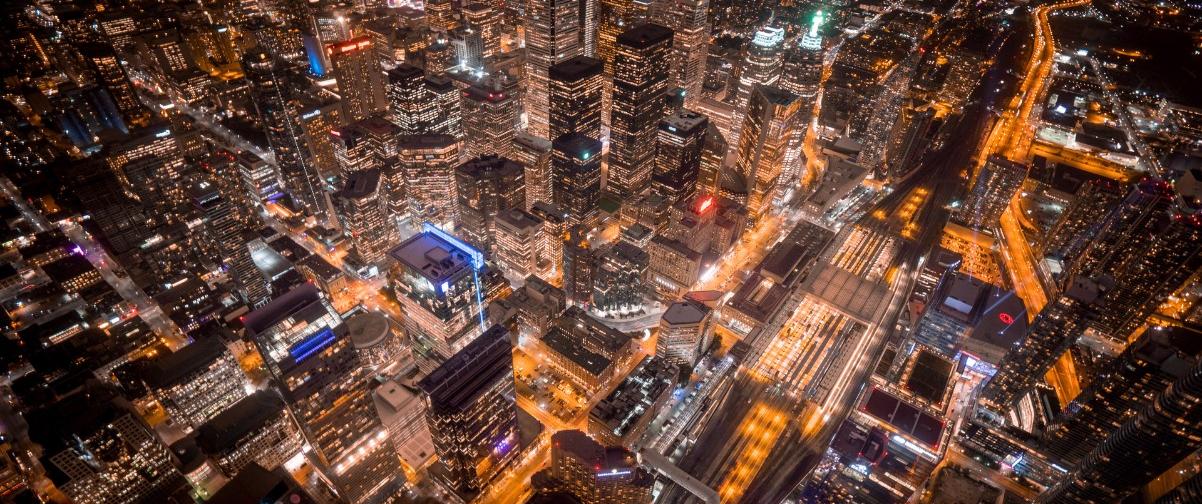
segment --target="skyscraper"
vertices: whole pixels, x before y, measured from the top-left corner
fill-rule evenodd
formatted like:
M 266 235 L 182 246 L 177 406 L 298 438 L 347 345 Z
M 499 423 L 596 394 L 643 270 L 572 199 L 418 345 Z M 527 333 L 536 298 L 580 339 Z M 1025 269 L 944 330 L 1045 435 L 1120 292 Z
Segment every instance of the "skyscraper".
M 501 81 L 487 81 L 474 85 L 463 91 L 462 101 L 465 156 L 472 157 L 490 155 L 509 157 L 520 113 L 517 97 L 502 87 Z
M 796 119 L 800 109 L 800 103 L 798 97 L 775 87 L 757 86 L 750 100 L 739 139 L 736 161 L 736 169 L 746 180 L 748 197 L 746 205 L 751 223 L 757 222 L 770 208 L 773 199 L 777 193 L 777 183 L 784 166 L 785 153 L 796 126 Z
M 512 462 L 520 451 L 516 407 L 514 403 L 514 384 L 510 336 L 503 326 L 494 325 L 419 382 L 427 408 L 426 418 L 445 477 L 452 486 L 462 491 L 479 491 Z
M 615 315 L 633 313 L 643 308 L 648 291 L 645 279 L 649 258 L 647 252 L 629 242 L 623 241 L 598 251 L 593 279 L 593 309 L 603 313 Z
M 169 354 L 160 356 L 152 361 L 146 377 L 147 384 L 169 415 L 188 430 L 195 429 L 217 415 L 223 410 L 246 396 L 246 379 L 234 357 L 218 338 L 208 338 L 193 343 Z
M 527 90 L 525 98 L 525 106 L 531 134 L 551 139 L 548 127 L 549 121 L 549 69 L 553 65 L 581 54 L 580 20 L 581 4 L 580 0 L 533 0 L 528 3 L 524 20 L 526 44 L 526 68 Z
M 399 148 L 398 155 L 401 171 L 408 184 L 406 189 L 411 218 L 415 223 L 430 222 L 445 229 L 452 229 L 457 219 L 457 189 L 453 173 L 459 159 L 459 143 L 453 136 L 442 134 L 428 135 L 404 135 L 398 138 Z
M 338 91 L 342 101 L 345 118 L 348 122 L 364 119 L 376 112 L 386 110 L 384 77 L 370 37 L 362 36 L 327 46 L 327 53 L 331 61 L 334 76 L 338 84 Z
M 666 0 L 656 22 L 660 23 L 672 29 L 674 33 L 671 61 L 672 77 L 675 86 L 685 90 L 685 108 L 691 108 L 702 96 L 702 87 L 708 54 L 710 32 L 709 19 L 710 0 Z
M 468 26 L 480 33 L 482 44 L 481 56 L 488 62 L 501 54 L 501 32 L 502 13 L 496 11 L 488 4 L 477 2 L 465 4 L 462 9 L 464 20 Z
M 396 244 L 399 238 L 396 226 L 387 219 L 385 197 L 380 170 L 375 168 L 352 173 L 346 180 L 343 188 L 334 194 L 335 206 L 344 234 L 348 236 L 354 252 L 367 263 L 378 263 L 383 260 L 387 251 Z
M 709 121 L 707 117 L 707 127 L 703 144 L 701 160 L 696 192 L 700 194 L 717 194 L 719 177 L 722 171 L 726 155 L 729 148 L 725 138 L 714 121 Z
M 554 174 L 552 173 L 551 160 L 552 142 L 521 131 L 514 138 L 512 153 L 512 159 L 522 164 L 525 170 L 524 174 L 526 189 L 526 197 L 527 209 L 532 208 L 535 203 L 540 201 L 548 203 L 553 202 L 553 188 Z
M 101 42 L 90 42 L 76 45 L 82 56 L 87 67 L 96 83 L 103 86 L 108 92 L 121 115 L 126 127 L 143 126 L 149 123 L 150 115 L 139 102 L 133 87 L 112 46 Z
M 651 168 L 654 163 L 656 128 L 664 112 L 664 98 L 668 85 L 668 68 L 663 64 L 667 59 L 673 39 L 672 30 L 656 24 L 642 24 L 624 32 L 617 38 L 613 66 L 613 100 L 611 116 L 611 141 L 609 155 L 609 171 L 607 191 L 620 196 L 632 196 L 640 193 L 650 185 Z
M 551 464 L 546 473 L 553 479 L 587 504 L 643 504 L 651 502 L 653 477 L 638 465 L 635 455 L 625 448 L 603 446 L 579 430 L 561 430 L 551 436 Z
M 603 74 L 603 64 L 598 60 L 583 56 L 579 56 L 557 63 L 549 68 L 549 123 L 550 139 L 555 139 L 567 133 L 578 133 L 594 138 L 601 138 L 601 121 Z
M 570 227 L 564 238 L 564 243 L 562 252 L 563 268 L 563 289 L 569 304 L 579 306 L 587 306 L 591 303 L 596 265 L 595 253 L 587 235 L 587 229 L 579 225 L 575 225 Z
M 326 199 L 319 173 L 307 157 L 307 149 L 299 123 L 296 102 L 292 96 L 286 73 L 278 69 L 276 61 L 263 49 L 248 51 L 243 60 L 243 67 L 250 85 L 253 99 L 259 118 L 267 134 L 268 143 L 275 157 L 285 189 L 297 204 L 321 220 L 326 214 Z
M 406 62 L 388 71 L 387 96 L 390 120 L 400 128 L 402 134 L 409 135 L 435 133 L 448 133 L 432 131 L 440 115 L 438 104 L 426 86 L 425 73 L 422 69 Z
M 559 137 L 553 143 L 551 158 L 552 171 L 554 178 L 552 183 L 553 201 L 568 217 L 568 221 L 572 223 L 588 222 L 594 215 L 601 188 L 601 143 L 595 139 L 574 133 Z
M 713 330 L 712 323 L 713 310 L 704 304 L 690 299 L 683 299 L 670 305 L 661 318 L 659 325 L 660 330 L 656 346 L 656 355 L 681 365 L 691 368 L 703 354 L 706 348 L 710 344 Z
M 815 14 L 811 21 L 809 29 L 801 38 L 797 44 L 786 49 L 783 62 L 780 83 L 779 87 L 804 99 L 808 104 L 816 94 L 820 84 L 823 65 L 823 42 L 819 30 L 824 21 L 823 13 L 820 9 Z
M 708 121 L 705 116 L 684 110 L 661 121 L 658 128 L 654 171 L 652 175 L 652 191 L 669 199 L 673 204 L 686 200 L 694 194 L 700 173 Z
M 544 241 L 544 225 L 543 220 L 521 208 L 512 208 L 501 213 L 496 219 L 494 236 L 496 261 L 508 278 L 521 279 L 541 272 L 539 265 L 544 259 L 541 248 Z
M 495 220 L 499 214 L 513 208 L 525 209 L 526 205 L 524 170 L 522 165 L 504 157 L 485 155 L 470 160 L 456 167 L 455 177 L 458 188 L 458 229 L 467 242 L 489 253 L 495 253 Z
M 369 389 L 368 368 L 361 365 L 349 339 L 344 333 L 340 316 L 314 285 L 305 283 L 295 288 L 242 318 L 247 334 L 258 348 L 277 386 L 313 448 L 313 456 L 319 468 L 330 478 L 341 495 L 353 503 L 367 502 L 395 489 L 395 479 L 400 471 L 399 463 L 375 412 Z
M 995 155 L 990 157 L 977 176 L 958 214 L 957 219 L 972 229 L 984 229 L 998 225 L 1000 218 L 1009 205 L 1011 200 L 1021 187 L 1027 173 L 1027 167 L 999 156 Z
M 782 57 L 782 47 L 786 31 L 780 28 L 766 26 L 757 31 L 745 50 L 744 58 L 741 65 L 738 69 L 738 85 L 733 105 L 737 115 L 742 111 L 747 110 L 754 91 L 758 86 L 774 86 L 781 75 Z M 740 124 L 737 116 L 735 125 Z

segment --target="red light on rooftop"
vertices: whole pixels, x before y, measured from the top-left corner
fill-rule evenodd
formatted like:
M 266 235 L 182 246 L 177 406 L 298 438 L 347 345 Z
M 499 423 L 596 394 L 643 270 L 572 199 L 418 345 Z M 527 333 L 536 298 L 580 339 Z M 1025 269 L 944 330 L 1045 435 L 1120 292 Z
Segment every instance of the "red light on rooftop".
M 714 203 L 714 196 L 706 196 L 698 205 L 697 212 L 702 213 L 711 207 Z

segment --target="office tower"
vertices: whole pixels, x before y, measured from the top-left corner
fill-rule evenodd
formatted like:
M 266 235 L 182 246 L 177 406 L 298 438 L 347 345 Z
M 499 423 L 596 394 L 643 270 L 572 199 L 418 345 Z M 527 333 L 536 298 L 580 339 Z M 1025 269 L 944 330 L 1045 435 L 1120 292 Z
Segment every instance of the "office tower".
M 169 354 L 160 356 L 151 362 L 146 378 L 146 383 L 170 417 L 189 430 L 196 428 L 239 400 L 246 396 L 246 378 L 234 357 L 218 338 L 208 338 L 193 343 Z
M 227 150 L 220 149 L 205 157 L 199 164 L 204 174 L 205 182 L 212 184 L 219 196 L 228 203 L 231 218 L 239 224 L 249 225 L 257 222 L 256 209 L 256 202 L 251 194 L 247 190 L 243 179 L 242 168 L 237 155 Z M 195 192 L 192 197 L 195 206 Z
M 41 446 L 39 457 L 55 487 L 62 491 L 71 503 L 100 504 L 115 502 L 167 502 L 170 497 L 186 487 L 186 481 L 173 464 L 173 456 L 128 402 L 121 398 L 115 389 L 96 383 L 88 383 L 81 389 L 49 405 L 33 410 L 26 415 L 30 439 Z
M 683 299 L 670 305 L 661 318 L 659 326 L 660 331 L 657 342 L 656 355 L 690 368 L 696 363 L 711 342 L 712 334 L 712 309 L 704 304 L 690 299 Z
M 396 244 L 399 238 L 396 226 L 387 219 L 385 197 L 380 170 L 375 168 L 352 173 L 346 180 L 343 188 L 334 194 L 335 208 L 344 233 L 349 238 L 352 249 L 365 263 L 380 263 L 389 249 Z
M 414 357 L 422 371 L 431 371 L 479 336 L 485 329 L 484 302 L 500 279 L 485 263 L 483 253 L 454 236 L 432 225 L 423 225 L 423 231 L 413 236 L 391 251 L 390 256 L 396 261 L 391 275 L 393 288 L 405 316 L 403 321 L 405 329 L 411 340 Z
M 530 133 L 543 138 L 551 138 L 549 131 L 549 70 L 551 66 L 581 54 L 580 39 L 580 26 L 581 2 L 577 0 L 533 0 L 527 4 L 525 20 L 526 66 L 527 91 L 524 99 Z
M 587 306 L 591 303 L 597 261 L 595 254 L 588 237 L 586 228 L 579 225 L 572 225 L 565 236 L 562 252 L 563 266 L 563 278 L 562 285 L 569 304 L 579 306 Z
M 501 13 L 494 11 L 492 7 L 485 3 L 473 2 L 463 6 L 462 11 L 463 17 L 467 26 L 479 34 L 482 45 L 481 55 L 484 61 L 490 61 L 501 54 Z
M 601 138 L 601 120 L 603 76 L 603 64 L 598 60 L 583 56 L 578 56 L 552 65 L 549 70 L 549 139 L 555 139 L 570 133 L 577 133 L 594 138 Z
M 426 419 L 433 438 L 436 452 L 449 484 L 460 491 L 475 492 L 483 488 L 515 459 L 520 450 L 514 390 L 510 336 L 503 326 L 494 325 L 419 382 L 427 409 Z
M 211 504 L 243 504 L 249 501 L 264 504 L 311 504 L 319 501 L 315 498 L 298 483 L 293 478 L 285 469 L 279 468 L 270 471 L 252 462 L 205 501 Z
M 658 125 L 654 171 L 652 175 L 652 191 L 668 199 L 674 204 L 688 199 L 694 194 L 700 173 L 708 123 L 706 116 L 685 110 L 664 119 Z
M 436 32 L 449 33 L 455 30 L 459 26 L 453 13 L 453 6 L 451 0 L 430 0 L 425 3 L 425 10 L 427 23 L 431 32 Z
M 531 275 L 541 273 L 539 264 L 542 260 L 540 246 L 543 241 L 542 233 L 544 224 L 542 219 L 520 208 L 510 208 L 497 216 L 495 223 L 495 233 L 494 237 L 496 262 L 509 279 L 524 279 Z
M 341 103 L 336 99 L 306 93 L 301 96 L 298 105 L 300 130 L 303 134 L 303 144 L 306 148 L 310 164 L 317 172 L 323 180 L 330 180 L 337 177 L 338 167 L 333 140 L 329 132 L 344 125 Z
M 547 472 L 549 476 L 586 504 L 645 504 L 651 502 L 653 477 L 640 467 L 634 454 L 625 448 L 603 446 L 579 430 L 561 430 L 551 435 L 551 464 Z
M 458 233 L 469 243 L 491 254 L 495 252 L 495 220 L 499 214 L 509 209 L 526 207 L 524 170 L 522 165 L 503 157 L 488 155 L 472 159 L 458 166 L 455 171 L 455 177 L 458 188 Z
M 484 71 L 484 62 L 483 55 L 484 47 L 483 34 L 479 31 L 470 26 L 466 26 L 454 32 L 451 42 L 455 52 L 457 61 L 456 69 L 480 73 Z
M 938 130 L 938 123 L 935 110 L 923 103 L 919 109 L 915 106 L 906 106 L 901 109 L 901 115 L 895 123 L 886 158 L 887 166 L 887 177 L 894 180 L 899 180 L 905 178 L 917 168 L 922 157 L 926 152 Z
M 465 89 L 462 97 L 463 119 L 463 127 L 465 139 L 465 156 L 472 157 L 487 155 L 509 157 L 520 114 L 517 97 L 503 88 L 500 81 L 486 82 Z
M 1037 503 L 1070 502 L 1120 502 L 1143 486 L 1199 448 L 1198 440 L 1202 438 L 1202 401 L 1197 400 L 1202 394 L 1202 365 L 1195 364 L 1180 371 L 1180 376 L 1154 398 L 1149 406 L 1143 408 L 1132 418 L 1124 422 L 1096 447 L 1060 482 L 1040 495 Z
M 725 138 L 719 130 L 716 123 L 707 119 L 707 126 L 702 148 L 702 155 L 696 190 L 697 194 L 717 194 L 719 175 L 722 171 L 724 162 L 728 149 L 728 145 Z
M 430 222 L 444 229 L 452 229 L 457 220 L 458 200 L 454 176 L 454 170 L 459 160 L 459 143 L 454 137 L 443 134 L 405 135 L 399 137 L 399 159 L 401 170 L 407 183 L 407 197 L 410 207 L 410 215 L 413 222 Z
M 361 120 L 375 113 L 386 109 L 384 76 L 370 38 L 364 36 L 332 44 L 326 47 L 330 59 L 334 77 L 336 78 L 345 116 L 344 121 L 351 122 Z
M 632 0 L 598 0 L 596 39 L 597 48 L 594 57 L 604 62 L 607 79 L 603 97 L 606 111 L 609 111 L 612 100 L 612 78 L 614 74 L 614 58 L 616 51 L 618 37 L 629 28 L 637 25 L 641 22 L 646 21 L 646 4 Z M 607 125 L 610 118 L 607 112 L 603 112 L 603 120 Z
M 249 151 L 244 151 L 237 155 L 239 174 L 243 188 L 254 208 L 260 207 L 263 203 L 279 197 L 281 193 L 280 173 L 274 164 L 265 161 Z
M 710 32 L 709 19 L 710 0 L 666 0 L 657 21 L 673 30 L 674 34 L 671 61 L 672 77 L 675 87 L 681 88 L 685 94 L 685 107 L 690 108 L 701 99 L 708 53 Z
M 647 252 L 634 245 L 624 241 L 598 251 L 593 279 L 593 309 L 599 312 L 615 315 L 633 313 L 643 308 L 647 291 L 645 277 L 649 261 Z
M 987 229 L 998 225 L 1000 218 L 1009 205 L 1011 200 L 1021 187 L 1027 173 L 1027 167 L 994 154 L 981 169 L 957 215 L 958 220 L 967 226 L 976 229 Z
M 463 120 L 461 100 L 461 92 L 450 78 L 444 75 L 426 75 L 425 82 L 427 89 L 431 94 L 433 102 L 437 105 L 437 117 L 432 125 L 429 133 L 450 135 L 462 141 L 464 136 L 463 127 Z
M 756 222 L 769 211 L 777 190 L 777 183 L 784 166 L 785 151 L 797 125 L 796 121 L 800 108 L 799 97 L 774 87 L 761 86 L 756 88 L 751 98 L 739 137 L 736 155 L 736 171 L 745 178 L 747 186 L 747 208 L 751 222 Z
M 554 176 L 552 172 L 551 160 L 552 142 L 522 131 L 515 135 L 511 152 L 513 160 L 523 164 L 526 189 L 526 199 L 527 209 L 532 208 L 535 203 L 540 201 L 549 203 L 553 201 L 553 189 Z
M 599 0 L 581 0 L 579 8 L 579 43 L 581 55 L 593 58 L 597 58 L 597 45 L 599 9 Z
M 318 171 L 307 157 L 307 149 L 299 123 L 297 104 L 292 96 L 291 87 L 286 73 L 279 70 L 272 56 L 261 48 L 246 53 L 243 59 L 243 65 L 260 122 L 265 130 L 269 145 L 279 169 L 284 188 L 297 204 L 322 220 L 326 214 L 326 199 Z
M 302 450 L 303 440 L 300 430 L 287 411 L 284 401 L 276 392 L 269 390 L 259 390 L 240 400 L 195 430 L 196 444 L 209 459 L 213 460 L 220 471 L 228 477 L 233 477 L 247 467 L 255 463 L 265 469 L 275 469 Z
M 183 179 L 185 164 L 175 132 L 165 123 L 156 123 L 148 127 L 134 130 L 108 146 L 105 161 L 117 177 L 126 193 L 139 200 L 144 206 L 157 212 L 156 216 L 161 223 L 165 217 L 176 215 L 186 202 L 187 194 L 186 189 L 187 185 Z
M 601 144 L 598 140 L 578 134 L 570 134 L 558 138 L 552 143 L 551 165 L 554 178 L 552 185 L 553 202 L 568 216 L 568 221 L 574 224 L 590 221 L 595 211 L 601 188 Z
M 758 86 L 774 86 L 781 75 L 782 57 L 781 52 L 785 34 L 784 29 L 772 27 L 764 27 L 756 32 L 751 42 L 747 46 L 742 64 L 738 69 L 738 84 L 735 99 L 733 104 L 737 116 L 740 111 L 747 110 L 754 91 Z
M 407 218 L 409 211 L 409 206 L 406 196 L 405 177 L 398 157 L 401 128 L 377 114 L 341 128 L 329 130 L 327 137 L 333 140 L 334 154 L 339 166 L 336 183 L 343 185 L 354 172 L 377 168 L 380 172 L 380 192 L 379 199 L 389 221 L 395 224 Z
M 1047 235 L 1047 241 L 1044 247 L 1044 253 L 1047 257 L 1061 261 L 1062 273 L 1057 277 L 1062 280 L 1070 278 L 1082 264 L 1082 256 L 1099 232 L 1103 231 L 1103 219 L 1098 218 L 1110 212 L 1125 196 L 1123 184 L 1109 180 L 1096 180 L 1087 182 L 1081 186 L 1073 200 L 1069 203 L 1052 229 Z
M 531 214 L 541 219 L 543 226 L 539 247 L 540 255 L 546 260 L 546 267 L 540 278 L 550 281 L 559 277 L 563 261 L 564 238 L 567 231 L 566 226 L 567 221 L 562 211 L 554 203 L 538 201 L 533 204 L 530 209 Z
M 233 205 L 221 194 L 216 185 L 205 180 L 202 180 L 191 185 L 189 190 L 193 206 L 194 216 L 201 221 L 201 234 L 199 241 L 202 248 L 215 265 L 220 266 L 229 262 L 236 252 L 234 248 L 238 246 L 238 239 L 244 223 L 239 222 Z
M 401 134 L 410 135 L 437 133 L 451 134 L 447 131 L 434 131 L 444 112 L 428 87 L 425 72 L 420 68 L 407 63 L 403 63 L 388 71 L 387 97 L 389 104 L 389 119 L 399 127 Z
M 650 185 L 651 168 L 654 163 L 656 130 L 664 111 L 663 98 L 668 87 L 668 68 L 663 64 L 667 59 L 673 39 L 672 30 L 656 24 L 642 24 L 624 32 L 617 38 L 613 63 L 613 96 L 611 118 L 611 140 L 609 154 L 609 174 L 607 180 L 607 191 L 620 196 L 632 196 L 640 193 Z
M 1149 179 L 1138 184 L 1121 204 L 1107 215 L 1098 217 L 1102 227 L 1083 254 L 1079 271 L 1064 292 L 1053 299 L 1034 320 L 1025 340 L 1004 358 L 997 373 L 982 392 L 982 398 L 994 408 L 1003 408 L 1011 404 L 1018 395 L 1030 390 L 1059 356 L 1083 334 L 1109 345 L 1123 346 L 1135 329 L 1144 323 L 1147 316 L 1186 282 L 1188 277 L 1202 265 L 1202 230 L 1188 218 L 1182 218 L 1173 201 L 1173 191 L 1165 182 Z
M 87 42 L 76 45 L 92 78 L 96 84 L 104 87 L 108 92 L 121 116 L 126 127 L 144 126 L 149 123 L 150 115 L 142 106 L 137 97 L 134 89 L 116 53 L 110 45 L 100 42 Z
M 434 460 L 435 452 L 432 436 L 425 420 L 425 406 L 419 392 L 393 380 L 386 380 L 373 391 L 373 399 L 378 413 L 384 426 L 388 429 L 389 437 L 394 449 L 407 468 L 414 471 L 422 469 Z
M 1094 379 L 1082 390 L 1045 431 L 1046 452 L 1072 468 L 1113 432 L 1148 406 L 1153 398 L 1199 363 L 1198 355 L 1202 351 L 1195 328 L 1147 328 L 1138 339 L 1100 369 Z
M 367 369 L 361 365 L 349 339 L 345 336 L 340 316 L 313 284 L 303 283 L 242 318 L 247 335 L 256 345 L 285 400 L 313 449 L 312 456 L 318 466 L 332 481 L 343 498 L 355 503 L 366 502 L 395 490 L 395 479 L 400 470 L 399 463 L 375 412 L 370 395 Z
M 789 92 L 802 97 L 808 106 L 817 93 L 821 80 L 824 61 L 823 42 L 819 30 L 824 21 L 823 13 L 820 9 L 813 17 L 808 31 L 803 35 L 798 43 L 785 51 L 779 87 Z

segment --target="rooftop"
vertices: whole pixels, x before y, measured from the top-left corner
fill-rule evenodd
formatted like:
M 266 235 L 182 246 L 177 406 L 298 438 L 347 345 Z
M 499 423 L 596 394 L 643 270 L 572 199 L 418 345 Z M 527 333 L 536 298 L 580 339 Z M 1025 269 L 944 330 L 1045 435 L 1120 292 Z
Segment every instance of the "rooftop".
M 573 336 L 560 327 L 554 327 L 542 339 L 543 344 L 554 351 L 580 366 L 593 376 L 601 376 L 613 363 L 605 356 L 594 352 L 579 343 Z
M 196 341 L 172 353 L 161 356 L 154 360 L 148 370 L 147 384 L 155 388 L 163 388 L 173 386 L 188 376 L 205 368 L 228 351 L 222 342 L 214 337 Z
M 282 321 L 314 306 L 320 306 L 320 294 L 317 287 L 309 283 L 304 283 L 274 299 L 264 306 L 246 315 L 242 320 L 248 335 L 254 336 L 271 328 Z M 320 313 L 325 313 L 324 307 Z
M 594 58 L 583 56 L 575 56 L 575 57 L 562 61 L 551 66 L 548 71 L 550 79 L 561 81 L 576 81 L 595 76 L 601 75 L 603 68 L 603 62 Z
M 662 320 L 667 323 L 677 325 L 696 324 L 702 322 L 710 313 L 711 309 L 703 304 L 690 300 L 682 300 L 673 303 L 662 315 Z
M 422 276 L 435 285 L 452 278 L 462 272 L 470 272 L 472 259 L 456 245 L 431 232 L 424 232 L 415 235 L 390 251 L 389 255 L 411 272 Z
M 616 38 L 619 45 L 640 49 L 647 48 L 659 43 L 670 43 L 673 38 L 673 34 L 672 30 L 664 26 L 652 23 L 645 23 L 633 27 L 622 33 Z
M 512 348 L 508 332 L 503 326 L 494 325 L 420 381 L 417 386 L 429 396 L 429 403 L 432 409 L 447 412 L 461 411 L 469 407 L 482 393 L 491 388 L 491 384 L 502 379 L 512 379 Z
M 237 447 L 236 443 L 244 436 L 261 428 L 267 423 L 277 417 L 284 409 L 284 401 L 273 391 L 259 390 L 237 402 L 198 428 L 195 435 L 197 443 L 204 452 L 210 454 L 221 453 Z

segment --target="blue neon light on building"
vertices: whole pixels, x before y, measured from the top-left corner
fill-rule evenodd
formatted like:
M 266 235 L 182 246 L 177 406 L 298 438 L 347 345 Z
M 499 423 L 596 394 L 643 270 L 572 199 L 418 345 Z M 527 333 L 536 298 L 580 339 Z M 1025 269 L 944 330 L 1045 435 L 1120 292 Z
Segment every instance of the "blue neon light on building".
M 311 335 L 307 338 L 299 342 L 292 347 L 289 352 L 295 363 L 299 364 L 308 358 L 332 344 L 336 338 L 333 330 L 327 327 Z
M 427 221 L 423 223 L 422 228 L 423 232 L 430 233 L 446 242 L 468 257 L 472 270 L 480 327 L 483 332 L 486 328 L 481 290 L 478 273 L 483 268 L 485 261 L 483 253 L 458 238 Z

